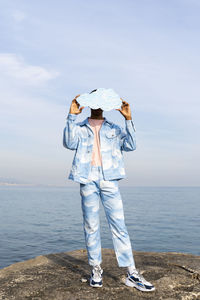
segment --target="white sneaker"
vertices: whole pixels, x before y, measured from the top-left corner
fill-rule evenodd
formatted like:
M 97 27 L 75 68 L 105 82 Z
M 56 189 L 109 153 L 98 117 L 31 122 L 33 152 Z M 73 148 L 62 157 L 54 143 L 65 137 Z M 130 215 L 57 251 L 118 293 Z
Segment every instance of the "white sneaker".
M 145 292 L 154 291 L 155 289 L 155 288 L 150 282 L 146 281 L 144 277 L 142 276 L 138 270 L 136 270 L 132 273 L 130 275 L 128 271 L 127 273 L 127 277 L 125 283 L 126 285 L 130 287 L 134 287 L 141 291 L 147 291 Z
M 101 265 L 97 265 L 95 266 L 94 266 L 91 272 L 90 282 L 90 286 L 95 287 L 102 287 L 102 275 L 103 271 L 100 266 Z

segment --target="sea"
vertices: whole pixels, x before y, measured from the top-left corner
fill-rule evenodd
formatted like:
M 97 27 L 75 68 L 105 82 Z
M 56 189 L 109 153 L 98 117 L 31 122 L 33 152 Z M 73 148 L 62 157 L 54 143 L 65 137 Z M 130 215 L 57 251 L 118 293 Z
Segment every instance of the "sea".
M 40 255 L 70 251 L 85 248 L 82 217 L 80 192 L 79 191 L 79 183 L 75 186 L 57 187 L 44 187 L 0 186 L 0 267 L 1 269 L 14 263 L 30 259 Z M 200 255 L 200 187 L 128 187 L 119 185 L 124 206 L 125 221 L 130 237 L 133 250 L 139 251 L 172 252 L 191 253 L 189 254 Z M 102 248 L 113 248 L 112 237 L 105 215 L 103 206 L 100 200 L 100 220 Z

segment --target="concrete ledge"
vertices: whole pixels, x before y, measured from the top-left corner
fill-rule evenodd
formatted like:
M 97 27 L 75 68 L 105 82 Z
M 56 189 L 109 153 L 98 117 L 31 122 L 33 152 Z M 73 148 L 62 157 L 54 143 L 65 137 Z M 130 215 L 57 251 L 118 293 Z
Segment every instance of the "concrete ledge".
M 18 300 L 29 299 L 60 300 L 91 299 L 120 299 L 124 300 L 133 299 L 137 300 L 142 299 L 156 299 L 154 300 L 166 299 L 170 300 L 175 299 L 187 300 L 200 299 L 200 256 L 171 252 L 162 253 L 158 252 L 140 252 L 134 251 L 136 266 L 143 274 L 145 278 L 153 283 L 156 289 L 154 292 L 146 293 L 137 290 L 124 285 L 124 281 L 126 274 L 126 268 L 119 268 L 116 259 L 114 249 L 102 249 L 103 261 L 102 266 L 104 270 L 103 277 L 103 288 L 93 288 L 89 286 L 88 282 L 90 271 L 90 267 L 88 263 L 86 250 L 80 249 L 75 251 L 43 255 L 32 259 L 14 264 L 0 270 L 0 299 L 9 300 L 14 299 Z

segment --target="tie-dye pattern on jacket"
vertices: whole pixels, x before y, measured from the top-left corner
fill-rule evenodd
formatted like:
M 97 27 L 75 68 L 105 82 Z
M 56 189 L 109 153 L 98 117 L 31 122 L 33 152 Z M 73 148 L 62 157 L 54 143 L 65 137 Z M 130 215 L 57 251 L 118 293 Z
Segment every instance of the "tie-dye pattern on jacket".
M 109 121 L 104 116 L 104 120 L 100 129 L 99 133 L 102 162 L 102 167 L 104 180 L 112 180 L 126 178 L 123 155 L 122 151 L 132 151 L 136 149 L 135 128 L 132 120 L 125 120 L 125 130 L 120 126 Z M 75 150 L 75 154 L 73 160 L 72 165 L 68 179 L 82 183 L 87 183 L 91 168 L 92 151 L 94 139 L 94 134 L 87 117 L 84 121 L 76 123 L 77 115 L 69 113 L 67 117 L 66 126 L 63 133 L 63 146 L 71 150 Z

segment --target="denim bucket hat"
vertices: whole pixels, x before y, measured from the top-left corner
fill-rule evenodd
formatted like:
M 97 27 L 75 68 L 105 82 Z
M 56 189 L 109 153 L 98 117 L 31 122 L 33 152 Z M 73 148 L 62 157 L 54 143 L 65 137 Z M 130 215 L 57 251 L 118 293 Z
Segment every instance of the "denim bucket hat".
M 120 98 L 118 94 L 116 94 L 114 90 L 110 88 L 108 89 L 102 88 L 98 88 L 95 92 L 89 93 L 85 93 L 76 98 L 77 102 L 82 106 L 86 107 L 87 106 L 93 109 L 97 109 L 100 108 L 105 111 L 109 111 L 113 109 L 120 109 L 122 104 L 122 100 Z

